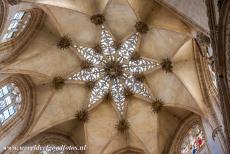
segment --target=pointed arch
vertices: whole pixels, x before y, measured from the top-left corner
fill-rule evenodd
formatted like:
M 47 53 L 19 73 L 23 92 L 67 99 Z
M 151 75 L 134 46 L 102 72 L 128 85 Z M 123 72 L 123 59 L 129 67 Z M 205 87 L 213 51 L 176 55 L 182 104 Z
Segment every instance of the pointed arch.
M 200 117 L 196 115 L 191 115 L 191 116 L 184 120 L 181 125 L 180 125 L 176 134 L 175 135 L 170 148 L 165 150 L 164 153 L 166 153 L 175 154 L 173 153 L 183 154 L 183 146 L 186 146 L 185 140 L 187 139 L 188 135 L 192 135 L 194 143 L 194 147 L 196 142 L 197 144 L 197 150 L 200 151 L 205 147 L 206 143 L 206 137 L 204 133 L 204 130 Z M 190 134 L 195 130 L 199 130 L 199 136 L 195 136 L 198 134 Z M 199 137 L 199 141 L 197 141 L 198 139 Z M 193 149 L 189 149 L 187 150 L 191 150 Z M 197 131 L 196 133 L 198 133 Z M 193 148 L 192 146 L 191 148 Z M 191 136 L 190 137 L 191 139 Z
M 20 55 L 30 42 L 39 30 L 40 29 L 45 17 L 45 14 L 41 9 L 37 8 L 33 8 L 35 9 L 23 10 L 17 12 L 18 14 L 22 13 L 22 15 L 26 14 L 26 16 L 28 19 L 24 25 L 23 29 L 22 31 L 17 33 L 16 37 L 13 38 L 13 37 L 7 41 L 0 44 L 0 64 L 8 64 L 18 56 Z M 15 32 L 11 30 L 9 34 L 10 36 L 12 32 L 12 36 Z M 9 27 L 4 27 L 4 29 L 7 28 L 7 31 Z M 17 24 L 16 24 L 12 26 L 17 26 Z M 8 26 L 10 26 L 13 27 L 10 25 Z
M 21 137 L 28 129 L 32 122 L 34 116 L 35 100 L 35 91 L 33 83 L 29 76 L 21 75 L 14 75 L 8 77 L 2 81 L 0 83 L 1 88 L 5 86 L 5 85 L 14 84 L 16 88 L 17 87 L 20 92 L 21 97 L 20 104 L 20 108 L 18 108 L 14 114 L 15 115 L 11 115 L 11 117 L 6 119 L 2 124 L 1 122 L 0 131 L 0 141 L 1 147 L 0 152 L 4 151 L 3 150 L 2 147 L 9 145 L 14 142 L 14 140 Z M 15 100 L 10 100 L 12 101 L 11 104 Z

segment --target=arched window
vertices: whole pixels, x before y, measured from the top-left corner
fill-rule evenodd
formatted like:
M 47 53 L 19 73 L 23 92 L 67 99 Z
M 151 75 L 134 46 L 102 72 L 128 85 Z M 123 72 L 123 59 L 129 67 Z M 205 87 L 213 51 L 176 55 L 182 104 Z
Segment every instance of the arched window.
M 175 154 L 173 153 L 180 154 L 194 154 L 205 153 L 209 153 L 209 149 L 207 144 L 206 143 L 206 137 L 202 124 L 202 122 L 199 116 L 194 114 L 192 114 L 187 118 L 179 125 L 174 137 L 173 140 L 169 141 L 168 144 L 171 145 L 170 148 L 166 149 L 165 153 Z
M 196 124 L 197 125 L 191 126 L 193 127 L 189 129 L 184 138 L 181 145 L 181 154 L 194 154 L 199 152 L 204 146 L 206 142 L 204 134 L 202 129 L 200 125 Z
M 17 11 L 18 8 L 11 8 L 9 12 L 6 21 L 2 27 L 2 31 L 0 26 L 0 30 L 1 34 L 0 37 L 0 50 L 1 48 L 0 57 L 0 63 L 7 63 L 11 62 L 24 51 L 27 46 L 26 46 L 29 42 L 33 40 L 32 38 L 37 34 L 42 26 L 45 19 L 46 14 L 42 11 L 43 10 L 38 8 L 34 8 L 23 10 L 19 10 Z
M 1 42 L 4 42 L 16 37 L 22 32 L 23 32 L 25 28 L 31 17 L 30 13 L 29 13 L 25 11 L 18 11 L 20 12 L 16 12 L 10 21 L 10 22 L 7 29 L 1 39 Z
M 0 87 L 0 124 L 1 126 L 9 119 L 16 115 L 17 112 L 20 108 L 20 106 L 22 98 L 21 93 L 19 89 L 16 85 L 15 83 L 8 83 Z

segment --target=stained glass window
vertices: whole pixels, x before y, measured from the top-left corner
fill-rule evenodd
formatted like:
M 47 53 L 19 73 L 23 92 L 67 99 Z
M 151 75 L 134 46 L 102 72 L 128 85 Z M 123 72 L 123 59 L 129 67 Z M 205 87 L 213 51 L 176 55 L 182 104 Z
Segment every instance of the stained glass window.
M 16 12 L 12 19 L 10 21 L 8 28 L 6 32 L 3 36 L 1 41 L 4 42 L 16 37 L 17 36 L 25 29 L 26 25 L 28 22 L 30 18 L 30 14 L 29 14 L 24 11 L 18 11 L 20 12 Z
M 199 152 L 204 146 L 206 143 L 205 137 L 203 131 L 199 125 L 194 125 L 187 133 L 183 140 L 182 144 L 181 145 L 181 154 L 195 154 Z
M 21 102 L 22 98 L 21 93 L 18 87 L 13 83 L 9 83 L 1 87 L 0 88 L 0 126 L 4 124 L 6 121 L 15 115 L 20 107 Z

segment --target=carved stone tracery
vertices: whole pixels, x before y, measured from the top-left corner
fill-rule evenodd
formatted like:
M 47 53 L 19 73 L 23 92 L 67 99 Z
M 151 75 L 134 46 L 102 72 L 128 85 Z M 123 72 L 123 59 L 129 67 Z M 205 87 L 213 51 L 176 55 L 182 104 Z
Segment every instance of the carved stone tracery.
M 11 83 L 11 82 L 16 84 L 20 91 L 22 96 L 21 106 L 19 110 L 17 111 L 17 115 L 7 121 L 0 130 L 0 136 L 7 135 L 8 130 L 10 130 L 9 128 L 13 127 L 15 125 L 20 122 L 21 122 L 20 119 L 28 119 L 24 129 L 22 133 L 21 134 L 25 133 L 29 128 L 29 127 L 32 122 L 34 114 L 33 111 L 34 111 L 35 95 L 34 87 L 33 83 L 29 77 L 24 75 L 15 75 L 7 78 L 1 82 L 1 85 L 3 85 L 7 83 Z
M 43 22 L 45 16 L 44 12 L 40 9 L 39 9 L 35 8 L 37 9 L 25 10 L 25 11 L 31 15 L 31 18 L 28 23 L 26 27 L 23 32 L 20 33 L 17 37 L 10 40 L 6 42 L 1 43 L 0 46 L 0 63 L 6 65 L 4 64 L 9 64 L 13 60 L 22 53 L 23 50 L 25 49 L 32 39 L 31 38 L 37 33 Z
M 193 115 L 191 116 L 186 119 L 185 120 L 180 126 L 179 124 L 179 127 L 176 134 L 175 134 L 172 144 L 170 148 L 166 153 L 173 154 L 179 154 L 180 152 L 182 143 L 184 138 L 187 134 L 187 133 L 194 125 L 198 125 L 202 127 L 202 123 L 200 117 L 196 116 L 197 115 Z

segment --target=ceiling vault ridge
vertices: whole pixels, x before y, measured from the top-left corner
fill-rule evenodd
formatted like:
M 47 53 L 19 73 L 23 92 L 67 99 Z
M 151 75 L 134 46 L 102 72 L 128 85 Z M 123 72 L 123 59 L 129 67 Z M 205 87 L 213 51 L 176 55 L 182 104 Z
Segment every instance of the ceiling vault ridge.
M 178 17 L 185 22 L 194 28 L 195 30 L 200 31 L 209 36 L 210 34 L 210 32 L 205 29 L 203 28 L 205 27 L 202 27 L 197 23 L 193 20 L 185 15 L 184 13 L 180 12 L 173 7 L 168 4 L 166 4 L 168 3 L 162 0 L 154 0 L 154 1 L 163 6 L 167 8 Z
M 94 49 L 80 46 L 77 46 L 74 42 L 72 45 L 75 49 L 80 57 L 84 59 L 93 65 L 91 68 L 85 69 L 68 77 L 68 80 L 78 81 L 95 82 L 88 107 L 89 108 L 98 101 L 102 99 L 110 91 L 111 95 L 116 106 L 115 108 L 120 112 L 121 116 L 125 116 L 126 108 L 125 96 L 124 93 L 127 88 L 131 90 L 131 92 L 151 99 L 150 93 L 148 92 L 143 83 L 136 81 L 135 74 L 139 74 L 153 68 L 159 64 L 155 61 L 145 60 L 142 58 L 135 60 L 129 61 L 133 53 L 135 53 L 137 42 L 138 44 L 139 33 L 137 32 L 128 37 L 121 45 L 118 50 L 114 46 L 114 42 L 113 37 L 103 24 L 101 27 L 101 36 L 100 45 L 102 50 L 102 54 L 99 54 L 94 51 Z M 146 33 L 147 32 L 142 30 L 137 28 L 138 31 Z
M 186 43 L 194 39 L 191 38 L 186 38 L 182 44 L 181 42 L 181 45 L 176 49 L 176 53 L 175 51 L 172 57 L 172 61 L 174 58 L 175 56 L 176 58 L 176 55 L 180 53 L 181 52 L 179 52 L 181 48 L 183 48 Z
M 192 111 L 195 115 L 204 117 L 209 104 L 202 94 L 205 89 L 200 81 L 203 75 L 199 73 L 199 61 L 194 42 L 194 31 L 201 31 L 207 35 L 208 31 L 185 15 L 179 12 L 161 0 L 145 0 L 141 1 L 135 0 L 91 0 L 87 1 L 81 0 L 68 0 L 55 3 L 51 0 L 43 1 L 24 0 L 17 6 L 26 5 L 36 6 L 36 8 L 27 10 L 32 16 L 32 20 L 22 34 L 6 42 L 0 44 L 0 74 L 10 76 L 17 74 L 29 76 L 35 85 L 36 101 L 33 118 L 24 134 L 16 138 L 12 145 L 17 144 L 23 145 L 44 133 L 63 132 L 69 137 L 76 138 L 82 133 L 81 139 L 87 146 L 91 146 L 86 153 L 94 149 L 102 149 L 101 153 L 106 153 L 112 144 L 122 141 L 115 147 L 119 147 L 121 143 L 125 143 L 124 147 L 128 149 L 136 148 L 148 153 L 165 151 L 164 146 L 169 146 L 165 140 L 172 140 L 173 129 L 162 128 L 172 123 L 176 126 L 190 117 L 181 114 Z M 156 15 L 152 15 L 155 5 L 159 7 L 155 11 L 161 12 Z M 147 7 L 147 3 L 153 5 Z M 192 117 L 197 121 L 198 117 Z M 5 52 L 10 55 L 4 56 Z M 114 154 L 119 150 L 115 149 Z M 102 142 L 100 144 L 93 142 Z

